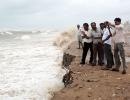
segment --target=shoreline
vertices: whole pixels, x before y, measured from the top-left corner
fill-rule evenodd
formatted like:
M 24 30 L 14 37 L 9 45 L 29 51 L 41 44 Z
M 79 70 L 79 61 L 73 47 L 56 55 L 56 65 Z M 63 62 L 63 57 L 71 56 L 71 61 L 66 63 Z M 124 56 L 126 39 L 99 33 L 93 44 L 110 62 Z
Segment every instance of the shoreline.
M 130 100 L 130 79 L 130 69 L 128 69 L 128 71 L 126 75 L 122 75 L 121 72 L 117 73 L 118 72 L 106 71 L 101 70 L 100 66 L 97 66 L 93 67 L 87 64 L 86 63 L 83 67 L 79 64 L 82 52 L 82 50 L 81 49 L 77 49 L 77 44 L 78 43 L 74 42 L 63 52 L 66 53 L 67 53 L 73 56 L 75 56 L 75 58 L 72 62 L 70 66 L 70 69 L 74 72 L 72 75 L 74 79 L 73 78 L 73 83 L 64 88 L 58 92 L 54 93 L 54 97 L 50 100 L 63 100 L 61 99 L 68 100 Z M 126 63 L 128 64 L 129 67 L 130 65 L 130 63 Z M 130 54 L 129 52 L 126 54 Z M 130 56 L 128 55 L 127 55 L 128 57 Z M 88 53 L 88 55 L 87 58 L 89 55 Z

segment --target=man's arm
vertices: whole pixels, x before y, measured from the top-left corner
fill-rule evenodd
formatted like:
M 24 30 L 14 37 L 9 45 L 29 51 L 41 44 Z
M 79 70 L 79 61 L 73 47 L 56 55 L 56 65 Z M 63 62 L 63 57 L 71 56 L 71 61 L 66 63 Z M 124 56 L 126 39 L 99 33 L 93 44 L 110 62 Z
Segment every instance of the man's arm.
M 111 34 L 110 26 L 108 24 L 108 28 L 110 36 L 112 37 L 112 32 Z
M 108 37 L 107 38 L 103 40 L 103 43 L 108 40 L 111 36 L 112 35 L 108 35 Z
M 84 38 L 89 39 L 89 38 L 85 33 L 84 31 L 81 31 L 83 35 L 82 38 Z
M 108 21 L 108 25 L 109 25 L 115 28 L 115 25 L 109 22 Z

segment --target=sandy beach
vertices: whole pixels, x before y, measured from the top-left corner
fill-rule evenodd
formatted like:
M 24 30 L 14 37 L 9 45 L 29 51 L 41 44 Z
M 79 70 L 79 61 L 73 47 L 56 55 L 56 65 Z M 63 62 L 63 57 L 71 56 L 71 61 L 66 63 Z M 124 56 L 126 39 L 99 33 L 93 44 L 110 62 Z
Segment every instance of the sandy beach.
M 76 57 L 73 61 L 70 66 L 70 68 L 74 73 L 72 74 L 73 78 L 73 83 L 64 88 L 59 92 L 55 93 L 53 99 L 51 100 L 130 100 L 130 67 L 127 71 L 127 73 L 128 74 L 124 75 L 121 74 L 122 68 L 121 66 L 120 72 L 116 72 L 108 71 L 101 70 L 101 67 L 99 66 L 90 66 L 88 63 L 88 59 L 84 66 L 82 66 L 79 64 L 81 57 L 82 51 L 81 49 L 77 49 L 77 42 L 73 42 L 65 52 L 70 54 L 71 55 L 76 56 Z M 130 65 L 129 53 L 130 54 L 129 50 L 129 46 L 128 45 L 124 48 L 127 50 L 126 54 L 128 68 Z M 89 57 L 89 54 L 88 55 Z

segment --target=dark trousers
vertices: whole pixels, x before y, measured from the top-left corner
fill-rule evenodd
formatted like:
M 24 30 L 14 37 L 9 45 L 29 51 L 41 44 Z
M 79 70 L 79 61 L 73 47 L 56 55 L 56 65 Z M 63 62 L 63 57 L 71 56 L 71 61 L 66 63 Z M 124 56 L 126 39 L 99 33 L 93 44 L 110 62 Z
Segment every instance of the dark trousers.
M 101 65 L 103 64 L 104 56 L 103 44 L 99 42 L 100 43 L 93 44 L 93 64 L 95 64 L 96 66 L 97 60 L 97 53 L 98 55 L 98 64 Z
M 92 63 L 93 59 L 93 43 L 91 42 L 92 43 L 88 43 L 84 42 L 83 52 L 82 57 L 82 62 L 85 63 L 85 61 L 89 48 L 90 50 L 90 58 L 89 63 Z
M 104 51 L 107 62 L 107 66 L 105 67 L 111 68 L 112 68 L 112 67 L 114 64 L 113 56 L 111 48 L 111 45 L 107 44 L 104 44 Z

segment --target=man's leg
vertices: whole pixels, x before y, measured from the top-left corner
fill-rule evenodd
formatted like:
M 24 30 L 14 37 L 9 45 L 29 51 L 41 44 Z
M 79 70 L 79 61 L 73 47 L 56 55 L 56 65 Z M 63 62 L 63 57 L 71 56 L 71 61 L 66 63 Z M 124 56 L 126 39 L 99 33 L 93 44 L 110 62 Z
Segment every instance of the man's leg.
M 108 70 L 107 66 L 108 64 L 108 53 L 107 49 L 108 51 L 107 44 L 105 44 L 103 45 L 104 51 L 104 55 L 106 59 L 106 64 L 105 68 L 102 68 L 102 70 Z
M 99 44 L 93 44 L 93 64 L 91 65 L 95 66 L 97 62 L 97 45 Z
M 83 44 L 80 40 L 80 44 L 83 50 Z
M 104 44 L 103 45 L 103 57 L 104 55 L 103 59 L 104 57 L 103 61 L 105 66 L 107 65 L 107 60 L 105 55 Z
M 78 49 L 80 49 L 80 35 L 77 36 L 78 40 L 78 47 L 79 45 Z
M 110 62 L 109 66 L 111 69 L 114 64 L 113 55 L 111 47 L 111 45 L 109 45 L 109 58 L 110 58 L 109 60 Z
M 97 46 L 98 52 L 98 64 L 102 66 L 103 65 L 104 55 L 103 44 L 99 43 L 98 44 L 98 48 Z
M 127 68 L 126 64 L 125 53 L 123 45 L 123 43 L 119 43 L 121 44 L 118 44 L 118 46 L 120 54 L 122 60 L 123 66 L 123 72 L 121 73 L 126 74 L 126 70 Z
M 119 56 L 119 52 L 118 54 L 119 50 L 119 47 L 117 43 L 115 44 L 114 45 L 114 55 L 116 68 L 116 69 L 120 70 L 119 69 L 121 65 L 120 59 Z
M 104 50 L 105 56 L 107 60 L 107 63 L 106 68 L 111 68 L 112 67 L 112 63 L 113 57 L 111 50 L 111 45 L 107 44 L 104 44 Z
M 119 72 L 119 67 L 120 69 L 121 64 L 118 52 L 119 52 L 118 44 L 116 42 L 114 45 L 114 54 L 115 64 L 115 68 L 112 69 L 112 71 L 116 71 Z
M 79 50 L 81 46 L 83 48 L 82 38 L 83 37 L 79 36 Z
M 108 48 L 107 50 L 107 44 L 104 44 L 104 53 L 106 60 L 106 67 L 108 64 L 108 50 L 107 52 Z
M 83 50 L 82 59 L 80 64 L 85 64 L 85 61 L 89 47 L 87 46 L 89 46 L 88 43 L 85 42 L 84 45 Z
M 92 64 L 93 60 L 93 43 L 90 43 L 90 58 L 89 63 Z

